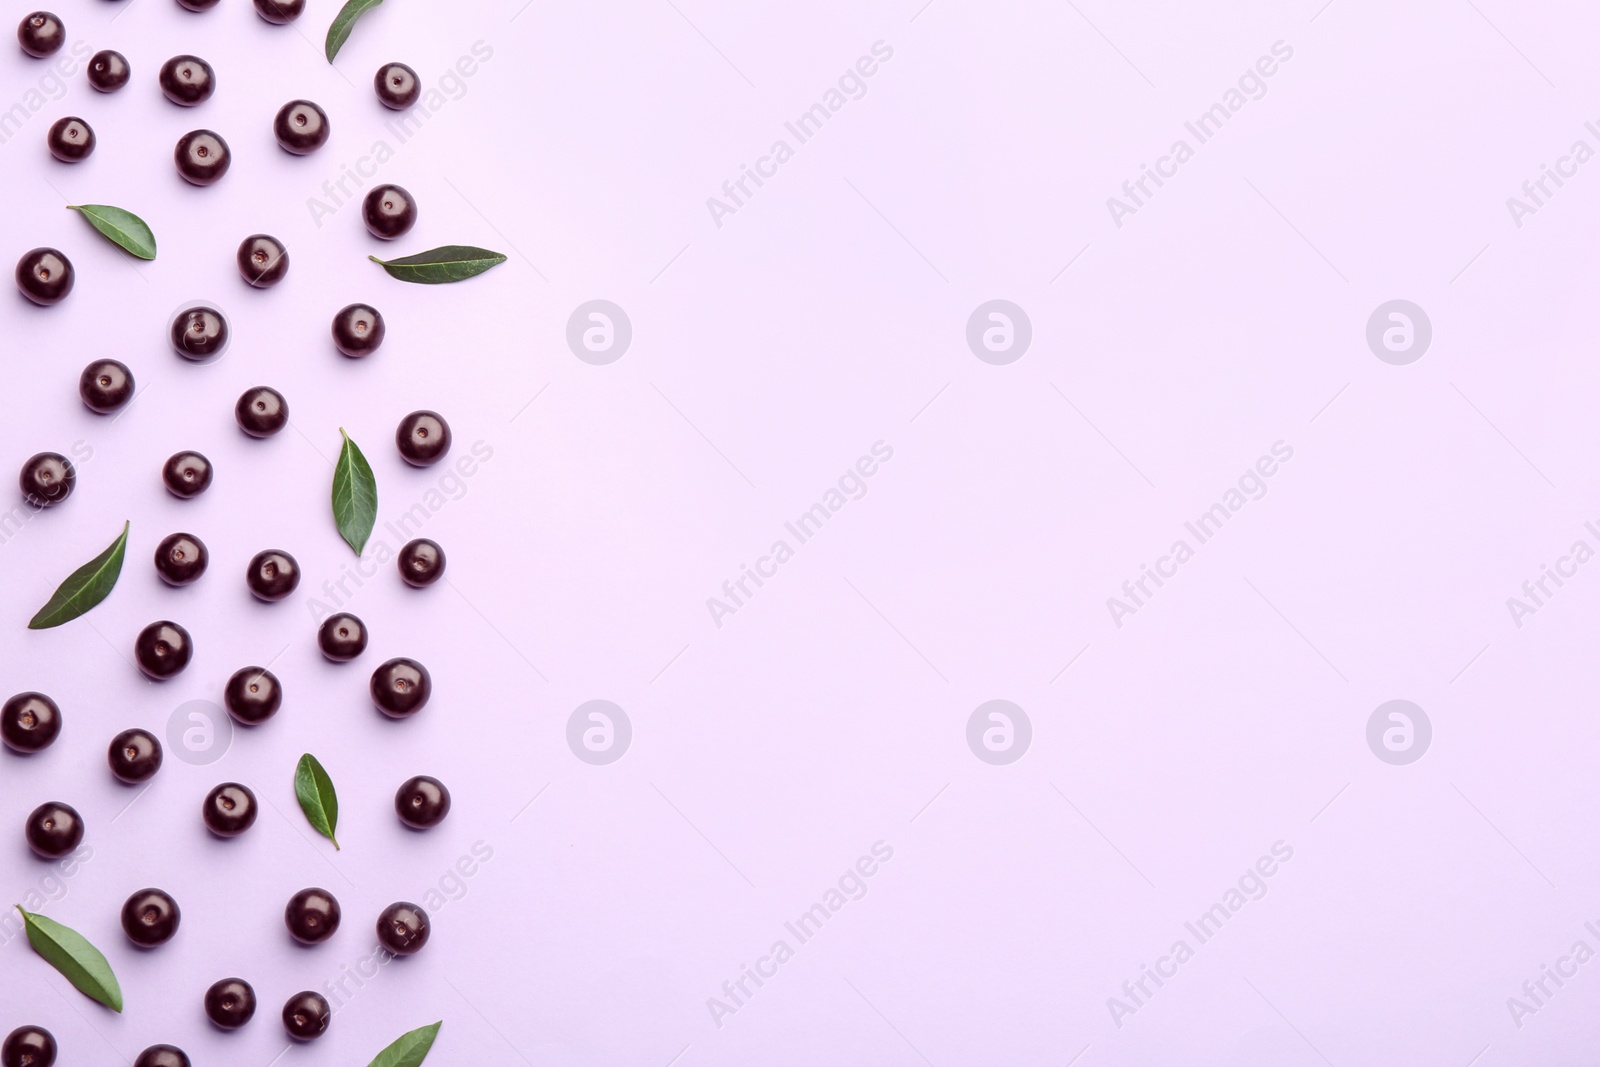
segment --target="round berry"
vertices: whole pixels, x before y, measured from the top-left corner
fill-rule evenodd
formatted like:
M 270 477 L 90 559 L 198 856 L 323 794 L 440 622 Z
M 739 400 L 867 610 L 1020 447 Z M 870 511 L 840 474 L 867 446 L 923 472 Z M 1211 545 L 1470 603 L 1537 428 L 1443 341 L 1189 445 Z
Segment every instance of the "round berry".
M 422 664 L 407 658 L 395 658 L 385 662 L 374 671 L 370 685 L 372 699 L 379 710 L 391 718 L 407 718 L 419 711 L 426 705 L 431 695 L 431 676 Z
M 265 550 L 252 557 L 247 569 L 246 577 L 248 588 L 257 599 L 268 602 L 280 601 L 293 593 L 300 579 L 298 564 L 293 556 L 281 550 Z
M 172 586 L 183 586 L 196 582 L 204 573 L 209 563 L 209 555 L 204 543 L 192 534 L 174 533 L 163 539 L 157 547 L 154 558 L 156 570 L 163 581 Z
M 36 508 L 50 507 L 60 503 L 70 496 L 75 486 L 76 474 L 73 464 L 64 456 L 51 452 L 41 452 L 29 458 L 20 472 L 19 483 L 24 498 Z
M 256 288 L 269 288 L 279 283 L 286 276 L 289 266 L 289 258 L 286 248 L 277 238 L 264 234 L 256 234 L 246 238 L 240 245 L 237 254 L 237 262 L 241 275 L 248 284 Z
M 19 25 L 17 33 L 19 43 L 23 51 L 32 57 L 41 58 L 54 54 L 64 45 L 66 36 L 64 26 L 59 17 L 49 12 L 35 11 L 26 16 Z
M 24 692 L 11 697 L 0 708 L 0 742 L 13 752 L 28 754 L 39 752 L 51 745 L 59 736 L 62 726 L 62 716 L 58 705 L 45 694 L 34 692 Z
M 180 176 L 193 185 L 202 186 L 212 185 L 226 174 L 231 164 L 231 153 L 225 140 L 219 135 L 209 130 L 190 131 L 180 138 L 174 150 L 174 160 Z
M 154 777 L 161 767 L 164 758 L 162 747 L 154 735 L 142 729 L 130 729 L 118 734 L 111 742 L 108 752 L 108 763 L 114 777 L 124 784 L 140 784 Z
M 64 162 L 78 162 L 88 157 L 94 151 L 96 140 L 93 130 L 83 119 L 75 117 L 65 117 L 54 123 L 47 134 L 47 146 L 51 154 L 58 160 Z
M 327 1030 L 331 1021 L 332 1013 L 328 1001 L 318 993 L 306 990 L 290 998 L 283 1009 L 282 1018 L 286 1030 L 291 1037 L 300 1041 L 311 1041 L 323 1035 Z
M 166 943 L 177 933 L 181 920 L 181 911 L 176 901 L 168 894 L 158 889 L 148 888 L 136 892 L 127 899 L 121 911 L 121 923 L 126 936 L 136 945 L 146 948 L 155 947 Z
M 58 1053 L 56 1041 L 50 1031 L 38 1026 L 26 1025 L 13 1030 L 0 1045 L 0 1067 L 54 1067 Z
M 250 984 L 239 978 L 229 978 L 214 983 L 205 993 L 204 1006 L 208 1018 L 217 1026 L 225 1030 L 233 1030 L 242 1027 L 250 1021 L 256 1011 L 256 995 Z
M 168 458 L 162 469 L 162 479 L 169 492 L 182 499 L 192 498 L 202 493 L 211 485 L 213 478 L 213 468 L 207 457 L 195 451 L 181 451 Z
M 192 1067 L 189 1057 L 179 1048 L 166 1044 L 159 1044 L 145 1049 L 134 1062 L 134 1067 Z
M 409 109 L 416 103 L 421 93 L 420 81 L 414 69 L 404 63 L 392 62 L 380 68 L 374 77 L 374 87 L 379 100 L 387 107 L 397 110 Z
M 451 796 L 449 790 L 438 779 L 427 776 L 417 776 L 404 783 L 397 792 L 395 800 L 396 811 L 401 821 L 410 828 L 420 830 L 430 829 L 440 824 L 449 813 L 451 806 Z
M 277 25 L 283 25 L 294 21 L 300 17 L 305 7 L 305 0 L 254 0 L 254 5 L 261 18 L 270 23 Z
M 443 417 L 433 411 L 421 410 L 407 415 L 399 424 L 396 434 L 396 443 L 401 456 L 411 465 L 420 467 L 432 465 L 445 456 L 449 450 L 452 440 L 451 432 Z
M 225 689 L 225 706 L 232 717 L 242 724 L 254 726 L 267 721 L 280 709 L 283 697 L 281 684 L 276 676 L 266 669 L 258 667 L 246 667 L 235 672 L 230 678 Z
M 219 0 L 177 0 L 179 6 L 189 11 L 198 13 L 207 11 L 215 7 Z
M 285 921 L 287 929 L 295 941 L 308 945 L 321 943 L 331 937 L 338 929 L 342 916 L 342 910 L 336 898 L 326 890 L 319 888 L 308 888 L 297 893 L 291 898 L 285 910 Z
M 269 387 L 259 386 L 248 390 L 240 396 L 235 408 L 236 422 L 247 435 L 256 438 L 272 437 L 287 425 L 289 416 L 287 402 L 281 393 Z
M 357 617 L 348 613 L 337 613 L 324 620 L 318 631 L 318 644 L 324 656 L 333 662 L 347 662 L 359 656 L 367 648 L 368 638 L 363 622 Z
M 430 539 L 418 538 L 407 543 L 398 555 L 398 568 L 402 579 L 406 584 L 415 588 L 422 588 L 432 585 L 443 576 L 447 560 L 440 545 Z
M 384 910 L 377 923 L 377 936 L 381 945 L 396 956 L 408 956 L 420 951 L 426 944 L 432 931 L 427 913 L 418 905 L 407 902 L 396 902 Z
M 348 304 L 333 319 L 332 331 L 335 346 L 343 355 L 353 358 L 363 357 L 377 350 L 382 344 L 386 331 L 383 316 L 375 309 L 366 304 Z
M 24 254 L 18 262 L 15 273 L 16 282 L 23 295 L 37 305 L 48 306 L 58 303 L 69 295 L 75 283 L 75 273 L 71 263 L 64 254 L 54 248 L 38 247 Z
M 127 59 L 119 52 L 112 50 L 102 50 L 91 57 L 88 66 L 88 80 L 94 89 L 103 93 L 111 93 L 121 89 L 129 82 L 131 71 Z
M 203 819 L 208 829 L 218 837 L 229 838 L 239 836 L 251 828 L 257 819 L 258 807 L 254 793 L 245 786 L 235 783 L 225 783 L 214 788 L 206 797 L 203 807 Z
M 50 802 L 38 806 L 29 816 L 25 825 L 25 839 L 34 853 L 43 859 L 58 859 L 74 851 L 82 842 L 85 830 L 81 815 L 73 808 L 60 802 Z
M 375 187 L 366 196 L 363 203 L 363 217 L 368 230 L 376 237 L 386 240 L 392 240 L 404 235 L 415 225 L 417 214 L 416 206 L 410 194 L 404 188 L 389 184 Z
M 192 641 L 188 631 L 178 624 L 170 621 L 158 621 L 147 626 L 140 632 L 135 643 L 135 659 L 141 671 L 152 680 L 163 681 L 171 678 L 182 672 L 189 664 L 193 651 Z
M 280 147 L 294 155 L 306 155 L 323 146 L 330 136 L 330 124 L 327 115 L 320 106 L 308 100 L 295 100 L 283 106 L 277 113 L 274 124 L 274 133 Z
M 88 364 L 81 373 L 79 381 L 79 393 L 83 403 L 93 411 L 100 414 L 110 414 L 120 409 L 130 401 L 135 392 L 135 381 L 128 367 L 119 361 L 108 359 L 102 359 Z
M 173 349 L 186 360 L 197 363 L 208 362 L 222 355 L 228 346 L 231 333 L 227 319 L 221 311 L 213 307 L 198 304 L 186 307 L 176 314 L 169 325 L 169 336 Z
M 204 60 L 192 55 L 179 55 L 167 60 L 159 70 L 159 83 L 162 91 L 168 100 L 177 105 L 187 107 L 195 106 L 209 99 L 215 91 L 216 80 L 213 68 Z

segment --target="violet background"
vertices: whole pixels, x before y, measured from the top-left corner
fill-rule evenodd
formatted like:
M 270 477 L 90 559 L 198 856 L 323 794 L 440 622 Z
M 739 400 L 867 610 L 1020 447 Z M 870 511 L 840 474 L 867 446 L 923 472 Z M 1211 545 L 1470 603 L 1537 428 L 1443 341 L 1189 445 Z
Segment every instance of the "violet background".
M 1519 1029 L 1505 1003 L 1600 920 L 1592 626 L 1600 565 L 1585 566 L 1519 629 L 1505 604 L 1598 520 L 1593 346 L 1600 163 L 1586 166 L 1518 228 L 1505 202 L 1590 132 L 1600 14 L 1579 3 L 966 3 L 388 2 L 365 16 L 332 69 L 320 55 L 331 0 L 288 27 L 267 26 L 240 0 L 196 16 L 165 0 L 62 0 L 70 40 L 127 54 L 135 81 L 113 97 L 93 94 L 80 71 L 0 149 L 6 257 L 55 244 L 78 265 L 77 291 L 55 310 L 0 299 L 0 457 L 89 444 L 76 495 L 0 544 L 0 685 L 52 693 L 67 715 L 63 739 L 36 759 L 0 754 L 0 828 L 49 798 L 79 806 L 94 854 L 46 910 L 107 950 L 128 995 L 120 1018 L 77 996 L 15 937 L 0 946 L 0 1026 L 49 1025 L 71 1063 L 125 1061 L 156 1040 L 182 1044 L 198 1063 L 363 1063 L 406 1028 L 445 1019 L 432 1063 L 561 1064 L 1578 1064 L 1594 1046 L 1600 973 L 1587 965 Z M 448 584 L 412 592 L 386 567 L 348 601 L 374 634 L 361 662 L 334 667 L 315 651 L 312 597 L 355 562 L 327 515 L 329 466 L 344 426 L 373 460 L 385 522 L 427 498 L 446 472 L 407 469 L 388 442 L 401 415 L 421 406 L 446 414 L 462 457 L 479 441 L 493 453 L 424 526 L 449 552 Z M 104 772 L 105 743 L 131 724 L 162 731 L 180 704 L 219 697 L 232 670 L 269 661 L 288 688 L 285 711 L 206 767 L 174 757 L 138 802 Z M 381 970 L 314 1046 L 285 1049 L 277 1008 L 369 955 L 376 912 L 442 886 L 452 891 L 424 954 Z M 1294 457 L 1138 614 L 1114 626 L 1105 604 L 1280 440 Z M 1279 840 L 1295 850 L 1254 900 L 1119 1029 L 1106 1006 Z M 1265 88 L 1120 228 L 1105 205 L 1280 40 L 1294 50 Z M 706 1006 L 880 840 L 894 850 L 867 888 L 719 1027 Z M 894 457 L 736 613 L 715 626 L 705 605 L 881 440 Z M 376 174 L 415 193 L 422 220 L 396 248 L 377 248 L 351 206 L 318 223 L 306 203 L 382 140 L 395 152 Z M 706 205 L 881 40 L 894 55 L 767 184 L 718 227 Z M 494 54 L 402 145 L 369 88 L 380 63 L 403 58 L 432 86 L 480 41 Z M 81 621 L 40 634 L 23 627 L 63 575 L 102 547 L 132 519 L 128 566 L 113 597 Z M 507 264 L 460 287 L 404 287 L 364 259 L 458 241 L 504 250 Z M 434 703 L 410 723 L 383 721 L 364 694 L 369 670 L 390 655 L 415 655 L 434 672 Z M 168 315 L 198 296 L 227 309 L 236 341 L 216 365 L 188 367 L 165 348 Z M 169 889 L 185 908 L 181 935 L 158 953 L 136 954 L 116 928 L 121 900 L 146 884 Z M 1366 747 L 1367 718 L 1388 699 L 1416 701 L 1434 728 L 1423 759 L 1391 767 Z M 1418 362 L 1392 367 L 1366 347 L 1367 317 L 1392 298 L 1425 308 L 1434 340 Z M 972 709 L 998 698 L 1025 708 L 1033 740 L 1016 763 L 986 765 L 965 742 Z M 572 710 L 599 698 L 625 708 L 634 735 L 621 760 L 592 767 L 567 747 Z M 1024 308 L 1033 343 L 1017 362 L 994 367 L 967 348 L 967 318 L 991 298 Z M 157 230 L 161 258 L 137 265 L 59 207 L 70 201 L 126 205 Z M 127 662 L 138 628 L 161 617 L 189 627 L 198 655 L 179 679 L 150 685 Z M 342 853 L 313 836 L 293 804 L 292 767 L 309 749 L 340 787 Z M 568 317 L 594 298 L 625 308 L 633 341 L 615 363 L 593 366 L 567 348 Z M 338 894 L 347 922 L 332 944 L 305 952 L 282 933 L 282 903 L 307 884 Z M 115 424 L 77 402 L 77 372 L 100 353 L 127 361 L 145 391 Z M 250 783 L 268 805 L 251 834 L 218 843 L 199 824 L 200 797 L 223 779 Z M 199 125 L 222 132 L 237 158 L 222 184 L 193 190 L 172 171 L 171 144 Z M 456 810 L 437 832 L 410 835 L 391 814 L 392 790 L 415 772 L 448 782 Z M 326 337 L 333 311 L 359 299 L 384 311 L 390 337 L 373 359 L 342 361 Z M 188 50 L 215 64 L 219 93 L 192 112 L 166 104 L 153 83 L 160 61 Z M 159 537 L 181 528 L 205 539 L 213 573 L 185 591 L 163 588 L 148 561 Z M 289 602 L 257 605 L 239 580 L 247 557 L 266 546 L 293 551 L 307 579 Z M 203 988 L 233 973 L 253 981 L 264 1004 L 249 1029 L 220 1035 L 200 1015 Z M 231 263 L 238 240 L 264 230 L 290 246 L 290 278 L 268 293 L 244 288 Z M 334 139 L 307 159 L 277 149 L 270 118 L 295 96 L 327 108 Z M 259 443 L 232 426 L 232 400 L 255 383 L 286 393 L 294 429 Z M 160 489 L 161 460 L 185 446 L 214 458 L 217 485 L 193 503 Z M 100 146 L 82 166 L 55 164 L 41 143 L 51 120 L 87 118 Z M 0 890 L 19 900 L 48 875 L 14 831 L 0 837 Z M 39 88 L 49 62 L 0 58 L 0 108 Z M 448 873 L 480 841 L 494 853 L 457 887 Z

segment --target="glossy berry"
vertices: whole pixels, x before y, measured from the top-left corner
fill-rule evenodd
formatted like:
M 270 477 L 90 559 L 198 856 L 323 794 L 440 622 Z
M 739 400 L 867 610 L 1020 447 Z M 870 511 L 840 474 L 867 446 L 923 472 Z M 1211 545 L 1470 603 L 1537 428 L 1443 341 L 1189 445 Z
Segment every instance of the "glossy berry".
M 135 392 L 135 381 L 128 367 L 117 360 L 103 359 L 91 363 L 84 368 L 79 378 L 79 393 L 83 403 L 98 414 L 109 414 L 117 411 L 130 401 Z
M 130 81 L 131 69 L 125 56 L 113 50 L 103 50 L 93 55 L 88 64 L 88 79 L 92 87 L 99 92 L 108 93 L 118 91 Z
M 174 350 L 187 361 L 199 363 L 209 361 L 221 356 L 228 346 L 231 334 L 228 320 L 221 311 L 213 307 L 198 304 L 186 307 L 176 314 L 169 325 L 169 339 Z
M 305 991 L 292 996 L 284 1006 L 282 1017 L 285 1029 L 292 1038 L 301 1041 L 310 1041 L 320 1037 L 327 1031 L 332 1017 L 331 1007 L 325 997 L 311 991 Z
M 318 944 L 328 939 L 338 930 L 342 917 L 342 910 L 337 900 L 328 891 L 318 888 L 308 888 L 297 893 L 291 898 L 285 910 L 285 921 L 287 929 L 295 941 L 307 945 Z
M 55 14 L 43 11 L 35 11 L 24 18 L 19 25 L 17 33 L 19 43 L 23 51 L 32 57 L 41 58 L 54 54 L 64 45 L 66 36 L 63 23 Z
M 204 60 L 192 55 L 179 55 L 167 60 L 159 70 L 159 83 L 162 91 L 168 100 L 175 104 L 186 107 L 195 106 L 209 99 L 215 90 L 216 84 L 215 74 L 211 66 Z
M 70 496 L 75 486 L 76 473 L 73 464 L 61 454 L 50 452 L 41 452 L 29 458 L 20 472 L 19 483 L 24 498 L 36 508 L 50 507 L 60 503 Z
M 58 1053 L 57 1044 L 52 1034 L 42 1027 L 27 1025 L 13 1030 L 0 1045 L 0 1067 L 54 1067 Z
M 58 160 L 64 162 L 78 162 L 92 154 L 96 144 L 95 134 L 90 126 L 79 117 L 65 117 L 54 123 L 47 134 L 47 146 L 51 154 Z
M 353 358 L 363 357 L 377 350 L 384 340 L 386 329 L 383 317 L 377 310 L 366 304 L 348 304 L 334 318 L 332 328 L 333 339 L 336 347 L 343 355 Z
M 170 621 L 158 621 L 147 626 L 140 632 L 135 643 L 135 659 L 141 671 L 152 680 L 163 681 L 171 678 L 182 672 L 189 664 L 193 651 L 192 640 L 187 630 L 180 625 Z
M 23 295 L 35 304 L 49 306 L 60 302 L 70 294 L 75 282 L 75 273 L 71 263 L 64 254 L 54 248 L 38 247 L 24 254 L 18 262 L 15 273 L 16 282 Z
M 192 1067 L 189 1057 L 179 1048 L 165 1043 L 146 1048 L 135 1061 L 133 1067 Z
M 295 100 L 283 106 L 277 113 L 274 124 L 274 134 L 281 148 L 294 155 L 306 155 L 323 146 L 327 141 L 331 133 L 328 117 L 321 107 L 308 100 Z
M 241 275 L 248 284 L 256 288 L 269 288 L 276 285 L 286 276 L 289 266 L 289 256 L 283 244 L 277 238 L 264 234 L 256 234 L 246 238 L 238 247 L 237 262 Z
M 204 998 L 205 1013 L 217 1027 L 227 1030 L 233 1030 L 244 1026 L 250 1021 L 256 1011 L 256 995 L 250 984 L 239 978 L 229 978 L 214 983 L 207 991 Z
M 252 827 L 258 815 L 258 807 L 256 797 L 250 789 L 237 783 L 226 783 L 216 787 L 207 795 L 203 807 L 203 819 L 208 829 L 218 837 L 229 838 L 241 835 Z
M 368 192 L 363 202 L 363 217 L 367 228 L 373 236 L 386 240 L 395 239 L 409 232 L 416 222 L 417 212 L 416 205 L 410 194 L 400 186 L 392 185 L 379 185 Z
M 398 555 L 397 564 L 401 578 L 406 584 L 415 588 L 422 588 L 432 585 L 444 575 L 446 559 L 441 546 L 432 540 L 420 538 L 408 542 Z
M 231 676 L 225 688 L 225 707 L 235 720 L 246 725 L 258 725 L 270 719 L 281 707 L 283 696 L 281 684 L 276 676 L 264 668 L 252 667 L 241 668 Z
M 397 110 L 409 109 L 416 103 L 421 93 L 421 84 L 415 71 L 405 63 L 393 62 L 381 67 L 374 77 L 374 87 L 379 100 L 387 107 Z
M 399 424 L 396 434 L 396 445 L 402 457 L 411 465 L 420 467 L 432 465 L 445 456 L 449 450 L 452 440 L 451 432 L 443 417 L 433 411 L 421 410 L 407 415 Z
M 443 821 L 451 809 L 451 796 L 449 790 L 437 779 L 427 776 L 417 776 L 404 783 L 397 792 L 395 799 L 395 807 L 400 820 L 408 827 L 419 830 L 432 829 Z
M 182 451 L 170 456 L 162 468 L 162 480 L 169 492 L 182 499 L 192 498 L 202 493 L 211 485 L 213 478 L 213 468 L 207 457 L 200 453 L 192 451 Z
M 130 729 L 118 734 L 111 742 L 108 752 L 108 763 L 114 777 L 124 784 L 140 784 L 154 777 L 163 763 L 163 750 L 156 737 L 144 729 Z
M 84 826 L 81 816 L 74 808 L 60 802 L 50 802 L 38 806 L 29 816 L 25 825 L 25 838 L 35 854 L 44 859 L 58 859 L 74 851 L 83 842 Z
M 265 550 L 252 557 L 246 572 L 247 584 L 252 594 L 262 601 L 271 602 L 279 601 L 293 593 L 299 582 L 300 574 L 297 562 L 289 553 L 279 550 Z
M 431 933 L 431 925 L 426 912 L 420 906 L 407 902 L 397 902 L 385 909 L 377 922 L 377 934 L 380 944 L 390 952 L 398 956 L 413 955 L 425 946 Z
M 380 711 L 392 718 L 407 718 L 421 710 L 431 697 L 431 676 L 421 664 L 408 658 L 395 658 L 385 662 L 374 671 L 370 685 L 372 699 Z
M 324 656 L 333 662 L 347 662 L 359 656 L 367 648 L 368 638 L 363 622 L 357 617 L 348 613 L 337 613 L 324 620 L 318 631 L 318 644 Z
M 174 160 L 181 177 L 193 185 L 208 186 L 221 179 L 227 172 L 231 164 L 231 153 L 225 140 L 219 135 L 209 130 L 190 131 L 180 138 L 174 150 Z
M 248 435 L 255 438 L 271 437 L 281 431 L 288 423 L 288 405 L 281 393 L 269 387 L 259 386 L 248 390 L 240 396 L 235 408 L 236 421 L 241 429 Z
M 270 23 L 277 25 L 283 25 L 294 21 L 300 17 L 304 10 L 306 0 L 254 0 L 254 5 L 261 18 Z
M 136 945 L 146 948 L 155 947 L 166 943 L 177 933 L 181 920 L 181 910 L 173 897 L 158 889 L 148 888 L 136 892 L 127 899 L 121 911 L 121 923 L 126 936 Z
M 154 559 L 156 570 L 163 581 L 172 586 L 183 586 L 193 583 L 203 575 L 208 565 L 209 555 L 204 543 L 192 534 L 175 533 L 163 539 L 157 547 Z
M 62 717 L 58 705 L 46 695 L 35 692 L 24 692 L 11 697 L 0 708 L 0 742 L 13 752 L 29 754 L 38 752 L 50 746 L 59 736 L 62 726 Z
M 198 13 L 206 11 L 216 6 L 219 0 L 177 0 L 179 6 L 189 11 Z

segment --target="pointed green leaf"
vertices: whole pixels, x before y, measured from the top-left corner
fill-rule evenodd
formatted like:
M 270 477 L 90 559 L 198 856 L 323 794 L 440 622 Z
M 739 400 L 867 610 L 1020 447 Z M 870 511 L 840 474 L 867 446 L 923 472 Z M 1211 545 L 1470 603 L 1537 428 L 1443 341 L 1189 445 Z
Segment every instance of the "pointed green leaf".
M 380 4 L 383 0 L 349 0 L 338 13 L 328 31 L 325 46 L 326 59 L 331 63 L 348 38 L 357 19 L 366 12 Z
M 369 255 L 372 261 L 382 266 L 393 277 L 403 281 L 424 284 L 439 284 L 457 282 L 481 274 L 507 260 L 506 255 L 473 246 L 447 245 L 415 255 L 387 261 Z
M 338 531 L 359 557 L 371 535 L 377 516 L 377 488 L 374 474 L 362 451 L 341 427 L 343 442 L 335 469 L 332 487 L 332 507 Z
M 412 1031 L 402 1036 L 378 1054 L 368 1067 L 419 1067 L 427 1057 L 442 1025 L 442 1021 Z
M 157 253 L 156 239 L 150 227 L 139 217 L 124 209 L 107 205 L 68 205 L 68 209 L 79 212 L 97 231 L 129 253 L 144 260 L 155 260 Z
M 99 951 L 77 932 L 42 915 L 30 913 L 17 904 L 17 909 L 22 915 L 28 941 L 35 951 L 63 975 L 76 988 L 87 996 L 119 1013 L 123 1007 L 122 991 L 107 960 Z
M 101 554 L 75 571 L 64 580 L 44 607 L 39 610 L 27 626 L 31 629 L 45 629 L 61 625 L 86 613 L 105 599 L 116 585 L 123 564 L 130 523 L 126 522 L 122 534 Z
M 317 759 L 309 753 L 302 756 L 297 768 L 295 778 L 295 790 L 300 806 L 314 829 L 332 841 L 336 850 L 341 849 L 335 836 L 338 819 L 338 800 L 331 778 Z

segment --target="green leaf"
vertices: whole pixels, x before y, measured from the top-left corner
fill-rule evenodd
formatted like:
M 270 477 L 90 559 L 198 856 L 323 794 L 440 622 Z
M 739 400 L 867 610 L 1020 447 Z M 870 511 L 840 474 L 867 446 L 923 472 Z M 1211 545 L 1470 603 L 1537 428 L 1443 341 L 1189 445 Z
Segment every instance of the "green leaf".
M 382 2 L 382 0 L 348 0 L 336 16 L 328 31 L 325 47 L 326 59 L 331 63 L 348 38 L 357 19 L 362 15 Z
M 76 211 L 83 215 L 96 230 L 130 254 L 145 260 L 154 260 L 157 255 L 156 239 L 150 227 L 138 216 L 124 209 L 107 205 L 68 205 L 68 209 Z
M 101 554 L 75 571 L 64 580 L 44 607 L 40 609 L 28 624 L 29 629 L 45 629 L 59 626 L 84 614 L 106 599 L 116 584 L 123 564 L 130 523 L 126 522 L 122 534 Z
M 369 255 L 372 261 L 382 266 L 393 277 L 403 281 L 424 284 L 439 284 L 457 282 L 481 274 L 507 260 L 506 255 L 473 246 L 448 245 L 415 255 L 387 261 Z
M 28 941 L 35 951 L 63 975 L 76 988 L 87 996 L 119 1013 L 123 1007 L 122 991 L 107 960 L 99 951 L 77 932 L 42 915 L 31 913 L 17 905 L 24 922 Z
M 368 462 L 359 448 L 341 427 L 343 443 L 335 469 L 331 494 L 333 514 L 340 534 L 359 557 L 371 535 L 377 516 L 377 490 L 375 477 Z
M 333 842 L 336 850 L 340 849 L 335 833 L 338 820 L 338 799 L 332 782 L 326 771 L 317 759 L 309 753 L 302 756 L 297 768 L 295 778 L 295 789 L 299 804 L 313 828 Z
M 377 1055 L 368 1067 L 418 1067 L 426 1058 L 442 1025 L 442 1021 L 412 1031 L 403 1035 Z

